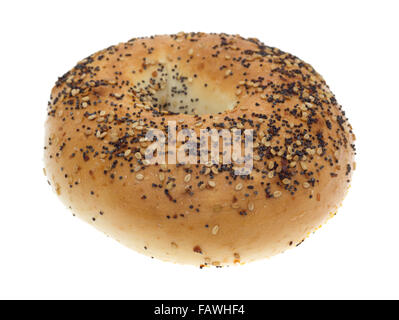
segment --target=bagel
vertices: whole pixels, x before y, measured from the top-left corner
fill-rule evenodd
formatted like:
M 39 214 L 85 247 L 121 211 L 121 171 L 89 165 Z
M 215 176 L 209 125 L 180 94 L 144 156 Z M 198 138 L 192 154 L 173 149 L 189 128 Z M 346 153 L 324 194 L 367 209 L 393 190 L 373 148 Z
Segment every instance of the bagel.
M 355 165 L 354 134 L 344 112 L 322 77 L 308 64 L 293 55 L 265 45 L 257 39 L 225 34 L 181 33 L 133 39 L 90 55 L 58 79 L 51 93 L 45 126 L 44 162 L 47 179 L 64 204 L 77 216 L 128 247 L 149 256 L 176 263 L 218 267 L 244 263 L 275 255 L 299 244 L 336 212 L 347 192 Z M 156 129 L 168 138 L 167 123 L 175 121 L 177 130 L 190 129 L 199 137 L 202 129 L 252 130 L 252 170 L 245 174 L 237 174 L 237 164 L 220 162 L 173 163 L 148 163 L 145 152 L 152 143 L 146 136 L 149 130 Z M 186 142 L 178 140 L 177 149 Z

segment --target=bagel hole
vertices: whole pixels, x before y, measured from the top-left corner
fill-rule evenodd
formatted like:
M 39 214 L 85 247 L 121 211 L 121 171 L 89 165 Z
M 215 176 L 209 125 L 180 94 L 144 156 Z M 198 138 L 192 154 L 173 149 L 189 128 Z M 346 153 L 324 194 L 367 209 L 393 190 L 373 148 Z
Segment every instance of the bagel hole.
M 149 87 L 155 90 L 150 90 L 150 101 L 152 105 L 160 110 L 167 111 L 178 114 L 198 115 L 223 113 L 234 108 L 236 104 L 236 100 L 213 85 L 195 75 L 187 76 L 181 74 L 175 66 L 171 68 L 163 64 L 158 64 L 157 69 L 151 71 L 149 80 L 140 82 L 135 86 L 144 89 Z

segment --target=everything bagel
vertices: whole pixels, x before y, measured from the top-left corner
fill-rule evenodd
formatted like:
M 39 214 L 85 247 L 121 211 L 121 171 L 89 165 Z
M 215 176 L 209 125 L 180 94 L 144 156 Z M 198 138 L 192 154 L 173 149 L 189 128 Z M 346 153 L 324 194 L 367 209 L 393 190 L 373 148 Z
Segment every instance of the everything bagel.
M 274 255 L 299 244 L 336 212 L 348 189 L 355 164 L 355 137 L 342 109 L 322 77 L 308 64 L 288 53 L 265 45 L 256 39 L 224 34 L 180 33 L 178 34 L 133 39 L 90 55 L 57 80 L 51 93 L 46 124 L 44 159 L 47 178 L 60 198 L 77 216 L 123 244 L 141 253 L 167 261 L 200 266 L 222 266 L 244 263 Z M 247 174 L 237 174 L 237 164 L 218 161 L 187 163 L 150 163 L 146 157 L 146 150 L 153 143 L 145 135 L 154 128 L 168 137 L 168 125 L 171 121 L 176 123 L 176 131 L 190 128 L 199 140 L 202 130 L 251 130 L 253 151 L 250 157 L 251 171 Z M 166 143 L 166 155 L 171 153 L 170 138 Z M 177 141 L 177 150 L 185 141 Z

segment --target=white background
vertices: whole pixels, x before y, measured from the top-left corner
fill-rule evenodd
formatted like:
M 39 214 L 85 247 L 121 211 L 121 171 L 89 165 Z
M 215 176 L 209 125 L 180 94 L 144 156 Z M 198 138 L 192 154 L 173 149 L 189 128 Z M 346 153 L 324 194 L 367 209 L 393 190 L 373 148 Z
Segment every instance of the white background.
M 204 1 L 70 1 L 1 1 L 0 8 L 0 140 L 0 298 L 65 298 L 196 299 L 359 298 L 399 298 L 399 230 L 398 189 L 399 44 L 398 1 Z M 309 62 L 323 75 L 350 119 L 357 137 L 357 167 L 350 192 L 337 216 L 299 247 L 271 259 L 239 267 L 201 270 L 190 266 L 180 266 L 149 259 L 129 250 L 72 216 L 51 191 L 42 172 L 43 126 L 50 91 L 56 79 L 83 58 L 98 50 L 134 37 L 181 31 L 223 32 L 258 38 L 270 45 L 292 53 Z

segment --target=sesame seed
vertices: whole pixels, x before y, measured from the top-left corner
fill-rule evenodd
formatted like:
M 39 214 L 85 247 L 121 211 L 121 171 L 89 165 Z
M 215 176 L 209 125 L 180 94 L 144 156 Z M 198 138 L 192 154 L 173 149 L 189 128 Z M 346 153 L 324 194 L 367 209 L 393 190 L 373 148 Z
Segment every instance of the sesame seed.
M 301 160 L 300 164 L 303 170 L 307 170 L 307 166 L 306 162 L 302 161 Z
M 268 164 L 268 169 L 273 169 L 274 167 L 274 162 L 273 161 L 269 161 Z
M 215 225 L 212 229 L 212 234 L 215 235 L 217 234 L 219 230 L 219 226 L 217 225 Z
M 248 203 L 248 209 L 249 211 L 253 211 L 254 209 L 254 204 L 255 203 L 252 202 Z
M 136 152 L 135 154 L 135 158 L 138 160 L 142 159 L 142 156 L 140 152 Z
M 131 154 L 131 150 L 129 149 L 128 149 L 124 152 L 124 156 L 126 157 L 130 155 Z
M 173 181 L 171 181 L 167 183 L 166 188 L 167 190 L 171 190 L 174 186 L 174 185 Z
M 277 198 L 281 197 L 282 193 L 281 191 L 274 191 L 273 195 L 276 199 Z
M 242 190 L 243 186 L 243 185 L 244 184 L 240 183 L 235 186 L 235 190 L 238 191 Z
M 184 178 L 184 182 L 188 183 L 191 179 L 191 174 L 187 174 Z
M 270 178 L 270 179 L 274 177 L 274 171 L 270 171 L 268 174 L 268 178 Z

